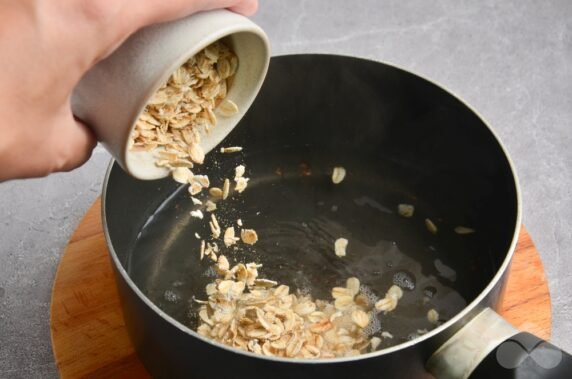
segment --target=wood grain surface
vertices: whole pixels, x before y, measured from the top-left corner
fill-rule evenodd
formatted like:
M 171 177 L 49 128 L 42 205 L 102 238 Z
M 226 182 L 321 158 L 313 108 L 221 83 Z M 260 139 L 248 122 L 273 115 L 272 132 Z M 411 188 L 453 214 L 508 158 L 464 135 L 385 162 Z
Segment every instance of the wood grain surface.
M 54 355 L 62 379 L 91 378 L 148 378 L 149 376 L 135 354 L 126 331 L 111 265 L 102 229 L 100 203 L 99 198 L 88 211 L 70 240 L 60 262 L 53 287 L 51 306 L 51 332 Z M 503 297 L 500 313 L 517 327 L 546 339 L 550 339 L 551 325 L 551 308 L 549 292 L 541 260 L 526 230 L 522 228 L 516 252 L 510 272 L 506 290 Z

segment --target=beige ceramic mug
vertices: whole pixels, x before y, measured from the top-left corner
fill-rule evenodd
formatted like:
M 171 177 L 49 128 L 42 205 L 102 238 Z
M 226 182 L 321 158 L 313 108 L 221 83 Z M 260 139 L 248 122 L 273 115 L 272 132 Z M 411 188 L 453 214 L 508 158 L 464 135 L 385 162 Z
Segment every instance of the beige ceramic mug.
M 136 178 L 148 180 L 161 178 L 169 175 L 169 170 L 156 165 L 152 154 L 148 152 L 133 152 L 128 147 L 130 135 L 138 118 L 151 97 L 173 72 L 191 57 L 212 43 L 222 38 L 229 42 L 238 59 L 239 65 L 226 97 L 238 106 L 239 111 L 230 117 L 219 118 L 216 126 L 207 134 L 202 136 L 200 145 L 206 153 L 218 145 L 239 121 L 251 105 L 261 86 L 267 71 L 270 56 L 268 40 L 263 30 L 247 18 L 227 10 L 215 10 L 195 14 L 183 19 L 144 28 L 134 34 L 111 55 L 88 71 L 74 90 L 71 101 L 73 114 L 92 128 L 98 139 L 124 169 Z

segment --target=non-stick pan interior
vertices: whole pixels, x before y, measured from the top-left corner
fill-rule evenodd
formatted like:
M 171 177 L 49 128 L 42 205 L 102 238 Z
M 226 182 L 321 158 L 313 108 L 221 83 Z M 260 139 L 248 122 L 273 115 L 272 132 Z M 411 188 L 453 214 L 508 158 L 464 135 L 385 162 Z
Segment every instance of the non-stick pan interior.
M 225 178 L 233 178 L 236 165 L 245 164 L 250 182 L 246 191 L 219 202 L 216 214 L 223 229 L 241 219 L 245 227 L 257 230 L 260 240 L 254 247 L 225 248 L 219 243 L 232 265 L 239 262 L 262 262 L 261 277 L 273 279 L 321 299 L 330 299 L 330 288 L 343 285 L 348 277 L 357 276 L 371 296 L 382 297 L 392 283 L 401 285 L 405 293 L 396 310 L 386 315 L 380 314 L 371 332 L 389 331 L 395 338 L 384 340 L 384 347 L 405 341 L 433 327 L 426 318 L 428 309 L 437 309 L 442 322 L 452 317 L 477 296 L 491 280 L 506 255 L 513 236 L 517 214 L 515 181 L 508 161 L 493 134 L 471 110 L 442 89 L 414 75 L 380 63 L 345 57 L 318 55 L 273 57 L 266 81 L 253 107 L 223 144 L 244 147 L 243 153 L 229 155 L 213 151 L 196 173 L 207 174 L 213 185 L 220 186 Z M 180 322 L 195 329 L 197 321 L 193 298 L 206 299 L 204 287 L 216 277 L 210 259 L 199 260 L 200 238 L 209 238 L 208 221 L 191 217 L 189 211 L 202 208 L 192 204 L 188 192 L 169 179 L 145 183 L 130 178 L 116 165 L 110 174 L 105 200 L 106 219 L 113 248 L 133 280 L 148 298 Z M 334 255 L 334 241 L 341 236 L 349 240 L 346 258 Z M 347 171 L 346 180 L 335 186 L 330 178 L 334 166 L 343 166 Z M 396 212 L 400 202 L 415 205 L 415 215 L 406 219 Z M 455 226 L 471 227 L 477 232 L 463 236 L 454 232 Z M 439 229 L 436 234 L 429 233 L 424 222 L 429 217 Z M 197 196 L 206 201 L 208 193 Z

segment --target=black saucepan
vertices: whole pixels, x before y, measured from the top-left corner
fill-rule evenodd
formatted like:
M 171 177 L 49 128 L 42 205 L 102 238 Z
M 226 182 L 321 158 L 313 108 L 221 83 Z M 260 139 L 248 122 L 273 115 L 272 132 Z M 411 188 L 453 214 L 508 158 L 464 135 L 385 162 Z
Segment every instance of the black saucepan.
M 104 184 L 103 209 L 106 237 L 114 263 L 128 330 L 141 359 L 153 377 L 210 378 L 315 378 L 430 377 L 429 371 L 440 377 L 535 375 L 558 377 L 571 368 L 567 355 L 549 344 L 512 328 L 491 310 L 498 305 L 521 222 L 519 190 L 511 163 L 495 134 L 472 109 L 444 89 L 413 74 L 385 64 L 348 57 L 321 55 L 296 55 L 273 58 L 268 76 L 257 100 L 223 145 L 245 147 L 241 154 L 210 153 L 200 170 L 215 184 L 232 175 L 235 166 L 245 163 L 250 181 L 247 190 L 219 204 L 218 219 L 241 221 L 258 232 L 260 241 L 251 248 L 227 254 L 232 261 L 260 261 L 264 276 L 312 293 L 316 298 L 328 298 L 330 289 L 353 275 L 374 292 L 382 293 L 394 282 L 406 292 L 395 311 L 379 317 L 380 327 L 394 336 L 384 339 L 379 351 L 355 357 L 310 361 L 265 357 L 239 351 L 205 339 L 193 331 L 197 321 L 193 297 L 204 298 L 212 262 L 199 260 L 199 235 L 209 235 L 207 222 L 189 216 L 194 207 L 185 188 L 169 179 L 147 182 L 132 179 L 113 163 Z M 334 255 L 334 240 L 343 236 L 349 240 L 347 256 L 342 259 Z M 333 185 L 330 178 L 334 166 L 343 166 L 348 173 L 342 184 Z M 414 204 L 416 213 L 410 219 L 399 216 L 397 206 L 401 203 Z M 431 307 L 439 311 L 440 325 L 434 329 L 425 316 Z M 462 235 L 454 231 L 457 226 L 471 227 L 476 232 Z M 436 235 L 427 230 L 426 218 L 437 226 Z

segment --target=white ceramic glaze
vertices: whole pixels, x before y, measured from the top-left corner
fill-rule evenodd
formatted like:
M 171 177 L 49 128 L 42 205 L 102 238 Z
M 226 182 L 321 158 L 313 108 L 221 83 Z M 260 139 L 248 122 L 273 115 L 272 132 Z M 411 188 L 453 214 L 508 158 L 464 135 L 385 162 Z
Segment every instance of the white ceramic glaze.
M 251 105 L 261 86 L 267 71 L 270 56 L 268 40 L 263 30 L 247 18 L 227 10 L 216 10 L 194 14 L 189 17 L 172 22 L 155 25 L 142 29 L 134 34 L 111 55 L 88 71 L 77 85 L 72 95 L 71 104 L 74 115 L 91 127 L 99 140 L 125 170 L 136 178 L 148 180 L 161 178 L 168 175 L 168 169 L 156 167 L 150 153 L 134 153 L 127 150 L 129 136 L 136 121 L 150 97 L 168 78 L 172 72 L 192 56 L 216 40 L 223 38 L 229 41 L 239 60 L 239 67 L 227 97 L 238 105 L 239 113 L 227 118 L 219 117 L 217 124 L 208 135 L 203 135 L 201 145 L 205 152 L 212 150 L 236 125 Z

